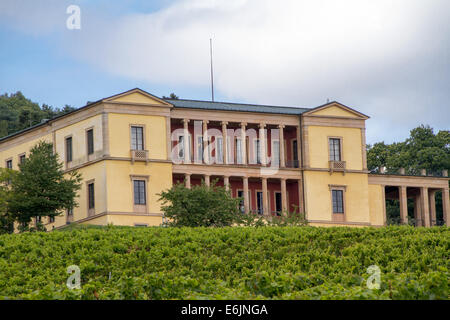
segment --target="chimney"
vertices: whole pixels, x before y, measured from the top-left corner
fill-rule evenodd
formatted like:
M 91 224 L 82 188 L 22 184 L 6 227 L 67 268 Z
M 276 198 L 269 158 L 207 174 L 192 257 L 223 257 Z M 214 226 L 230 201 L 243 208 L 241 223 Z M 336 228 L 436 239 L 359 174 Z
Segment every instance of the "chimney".
M 448 177 L 448 171 L 449 170 L 445 169 L 443 170 L 442 171 L 442 176 L 444 177 Z
M 422 176 L 426 176 L 426 169 L 421 169 L 421 174 Z
M 401 175 L 405 175 L 405 168 L 399 168 L 399 174 Z

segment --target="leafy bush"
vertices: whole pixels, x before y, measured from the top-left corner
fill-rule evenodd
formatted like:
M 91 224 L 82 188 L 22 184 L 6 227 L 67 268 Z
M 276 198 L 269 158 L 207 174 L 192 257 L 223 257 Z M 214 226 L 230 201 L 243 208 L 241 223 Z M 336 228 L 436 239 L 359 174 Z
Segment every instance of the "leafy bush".
M 180 227 L 183 226 L 192 227 L 203 226 L 207 227 L 212 226 L 218 227 L 229 226 L 234 222 L 239 214 L 238 205 L 239 199 L 233 198 L 230 193 L 223 187 L 216 186 L 214 181 L 209 188 L 204 184 L 198 186 L 194 186 L 190 189 L 186 188 L 183 184 L 176 184 L 170 189 L 159 194 L 162 204 L 162 210 L 168 219 L 167 225 Z
M 251 228 L 247 227 L 213 228 L 140 228 L 107 226 L 103 227 L 77 228 L 61 231 L 0 235 L 0 299 L 449 299 L 449 263 L 450 231 L 449 227 L 418 228 L 399 226 L 381 228 L 309 227 L 275 227 Z M 81 289 L 68 289 L 66 285 L 68 275 L 66 271 L 69 265 L 78 265 L 81 270 Z M 369 276 L 366 268 L 376 264 L 381 270 L 381 289 L 368 290 L 366 283 Z

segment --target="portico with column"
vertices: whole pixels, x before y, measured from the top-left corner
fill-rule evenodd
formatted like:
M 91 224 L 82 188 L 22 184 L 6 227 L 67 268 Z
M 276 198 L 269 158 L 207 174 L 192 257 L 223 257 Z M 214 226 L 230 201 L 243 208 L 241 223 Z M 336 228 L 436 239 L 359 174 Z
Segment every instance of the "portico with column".
M 242 121 L 238 118 L 225 121 L 212 118 L 191 116 L 180 119 L 172 119 L 171 130 L 182 128 L 183 142 L 182 146 L 183 150 L 182 163 L 210 164 L 211 160 L 216 159 L 214 164 L 231 165 L 258 165 L 263 167 L 274 165 L 270 161 L 278 159 L 277 168 L 300 168 L 300 157 L 302 156 L 300 127 L 298 123 L 289 122 L 285 124 L 269 119 L 265 119 L 249 121 Z M 279 141 L 278 155 L 274 153 L 273 140 Z M 199 160 L 199 138 L 201 136 L 202 156 Z M 221 141 L 221 155 L 218 159 L 218 137 Z M 256 136 L 249 136 L 249 131 L 256 132 Z M 209 129 L 216 130 L 214 135 L 210 134 Z M 230 129 L 235 130 L 234 134 L 230 134 Z M 241 144 L 238 149 L 237 143 Z M 236 152 L 241 153 L 236 156 Z
M 414 218 L 416 226 L 429 227 L 435 226 L 439 224 L 450 226 L 449 216 L 450 216 L 448 179 L 445 177 L 429 177 L 382 175 L 369 176 L 369 183 L 385 184 L 385 193 L 386 199 L 399 200 L 400 216 L 400 222 L 403 224 L 409 224 L 408 209 L 408 199 L 414 200 Z M 442 219 L 437 217 L 436 196 L 437 192 L 442 194 Z M 387 205 L 383 203 L 384 208 Z

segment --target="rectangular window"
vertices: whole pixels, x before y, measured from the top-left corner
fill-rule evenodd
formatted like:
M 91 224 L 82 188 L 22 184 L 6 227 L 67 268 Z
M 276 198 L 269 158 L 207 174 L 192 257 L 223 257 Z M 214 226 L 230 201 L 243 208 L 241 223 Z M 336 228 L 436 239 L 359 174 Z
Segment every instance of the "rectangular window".
M 87 149 L 88 155 L 93 154 L 94 152 L 94 142 L 93 129 L 89 129 L 87 132 Z
M 333 209 L 333 213 L 344 213 L 343 202 L 343 191 L 341 190 L 332 190 L 332 197 Z
M 241 164 L 243 163 L 242 156 L 242 142 L 240 138 L 236 138 L 235 148 L 236 156 L 236 160 L 237 164 Z
M 263 193 L 261 191 L 257 191 L 256 195 L 257 197 L 257 213 L 261 215 L 262 213 L 263 215 Z
M 277 215 L 281 215 L 280 214 L 282 210 L 282 204 L 281 193 L 279 192 L 275 192 L 275 210 L 277 214 Z
M 330 138 L 329 141 L 329 147 L 330 161 L 341 161 L 341 146 L 340 139 L 338 138 Z
M 55 217 L 53 216 L 49 216 L 49 223 L 51 223 L 55 222 Z
M 94 183 L 90 183 L 89 185 L 88 183 L 88 208 L 90 209 L 94 209 L 95 207 L 95 198 L 94 187 Z
M 131 126 L 131 146 L 132 150 L 144 150 L 144 142 L 143 131 L 143 127 L 137 126 Z
M 71 162 L 72 160 L 73 155 L 72 152 L 72 137 L 68 137 L 67 139 L 66 137 L 66 162 Z
M 24 163 L 26 158 L 25 155 L 20 155 L 19 158 L 19 163 L 22 164 Z
M 256 164 L 261 164 L 261 148 L 260 141 L 259 139 L 255 139 L 255 152 Z
M 184 158 L 184 137 L 182 134 L 178 139 L 178 155 L 179 159 L 183 160 Z
M 279 140 L 273 140 L 272 157 L 272 166 L 279 167 L 280 163 L 280 147 Z
M 203 144 L 203 138 L 202 136 L 198 136 L 197 139 L 197 160 L 199 161 L 203 161 L 203 149 L 204 151 Z
M 237 197 L 240 198 L 241 198 L 239 205 L 239 206 L 241 213 L 245 213 L 245 209 L 244 196 L 243 190 L 237 190 Z M 250 210 L 251 212 L 252 203 L 251 190 L 248 191 L 249 211 Z
M 216 162 L 219 163 L 223 163 L 223 138 L 221 137 L 216 137 Z
M 293 140 L 292 144 L 293 149 L 293 153 L 294 167 L 297 168 L 299 167 L 298 150 L 298 144 L 297 140 Z
M 228 136 L 226 137 L 227 149 L 227 157 L 228 163 L 234 163 L 234 158 L 233 153 L 230 146 L 232 145 L 232 137 Z
M 146 193 L 145 180 L 134 180 L 134 204 L 137 205 L 145 205 L 146 203 Z
M 11 169 L 12 169 L 12 160 L 7 160 L 6 163 L 6 168 Z
M 240 200 L 239 205 L 239 206 L 241 213 L 245 213 L 245 208 L 243 196 L 243 192 L 242 190 L 238 190 L 237 193 L 237 197 L 242 199 Z

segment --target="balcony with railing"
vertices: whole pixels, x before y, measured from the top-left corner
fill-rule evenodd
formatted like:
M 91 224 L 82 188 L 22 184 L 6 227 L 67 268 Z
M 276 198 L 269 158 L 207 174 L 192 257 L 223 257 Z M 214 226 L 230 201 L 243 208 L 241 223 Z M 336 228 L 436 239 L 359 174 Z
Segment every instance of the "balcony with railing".
M 329 163 L 330 174 L 332 174 L 334 172 L 343 172 L 343 174 L 345 174 L 346 168 L 346 161 L 336 161 L 330 160 Z
M 130 150 L 131 156 L 131 160 L 133 164 L 136 161 L 143 161 L 147 164 L 149 160 L 148 154 L 148 150 Z

